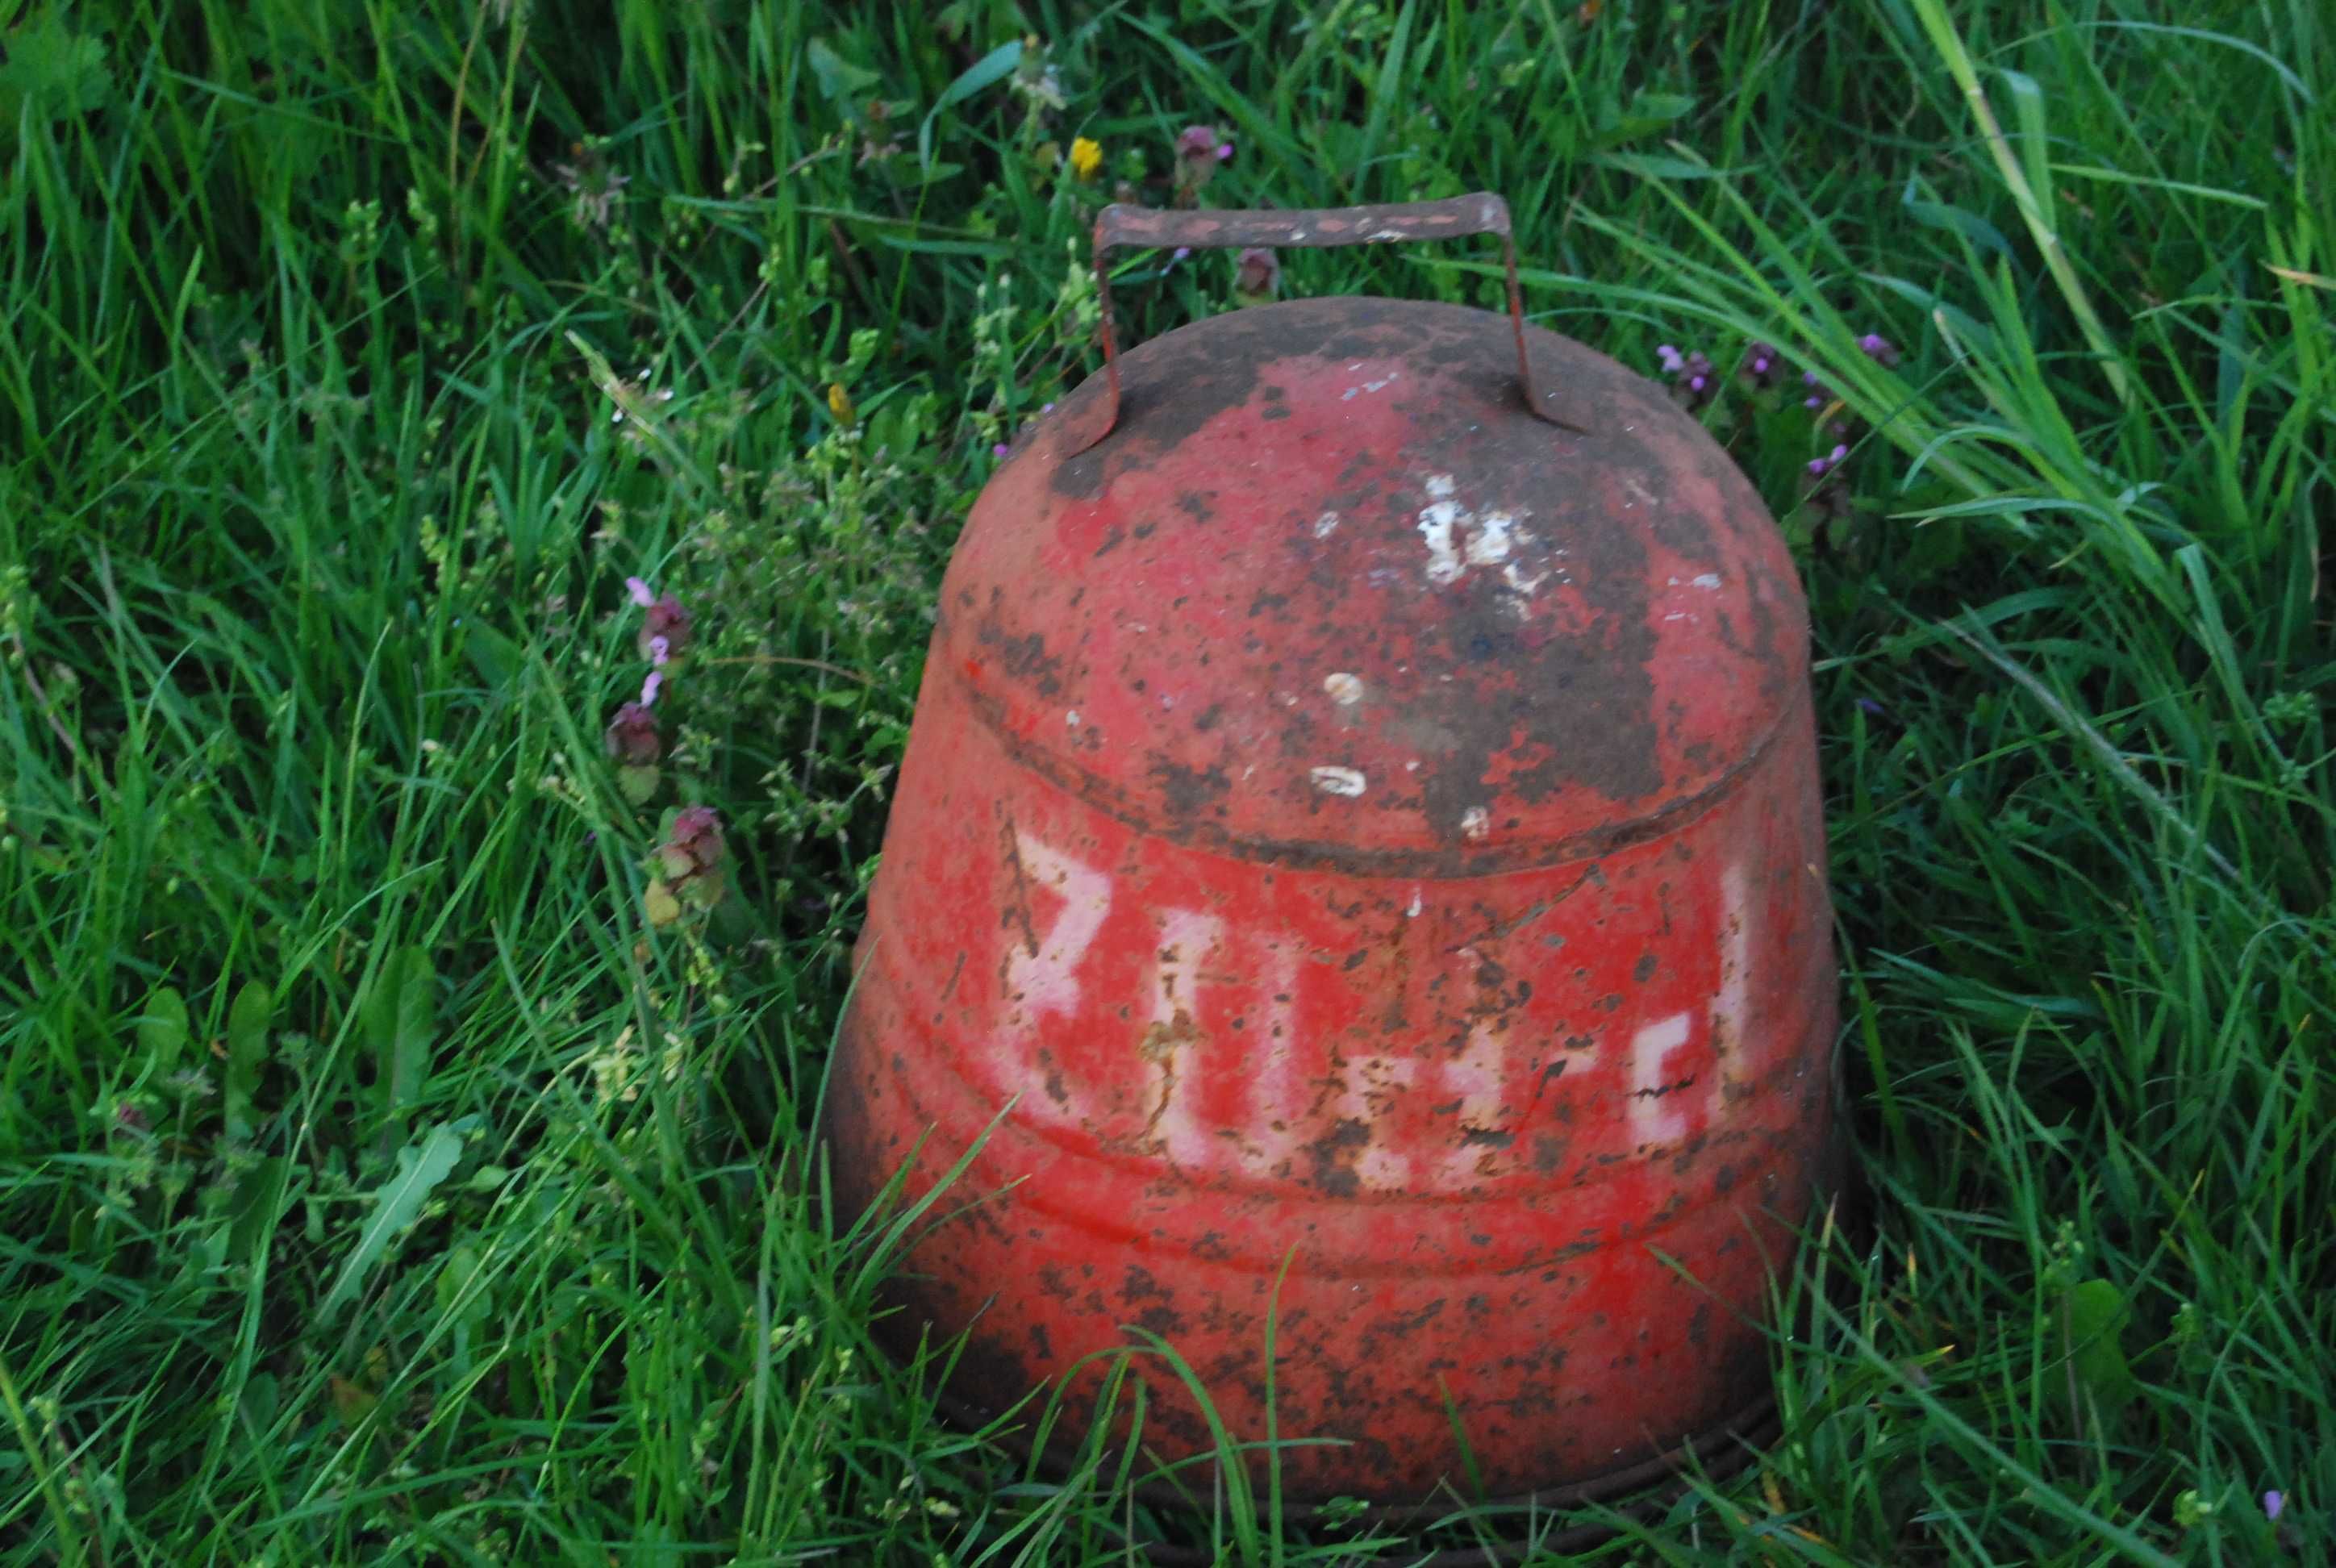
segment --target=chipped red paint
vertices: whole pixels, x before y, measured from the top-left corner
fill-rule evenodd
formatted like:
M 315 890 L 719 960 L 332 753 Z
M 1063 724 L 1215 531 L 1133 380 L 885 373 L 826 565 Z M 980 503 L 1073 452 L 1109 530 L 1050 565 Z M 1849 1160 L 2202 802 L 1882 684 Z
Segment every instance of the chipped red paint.
M 858 1208 L 917 1150 L 907 1189 L 925 1192 L 1011 1102 L 951 1201 L 999 1193 L 921 1234 L 893 1284 L 892 1342 L 971 1331 L 952 1398 L 989 1412 L 1140 1325 L 1179 1348 L 1237 1438 L 1263 1439 L 1268 1299 L 1281 1264 L 1275 1392 L 1281 1437 L 1343 1439 L 1284 1454 L 1290 1496 L 1413 1500 L 1464 1475 L 1447 1400 L 1493 1495 L 1618 1481 L 1679 1444 L 1737 1427 L 1765 1400 L 1767 1293 L 1825 1166 L 1835 1002 L 1802 594 L 1775 526 L 1726 456 L 1650 385 L 1575 344 L 1532 330 L 1533 373 L 1595 417 L 1585 434 L 1528 415 L 1504 317 L 1457 307 L 1338 298 L 1255 307 L 1183 328 L 1121 356 L 1124 408 L 1106 439 L 1078 451 L 1087 383 L 1006 463 L 976 505 L 953 563 L 871 907 L 830 1103 L 836 1191 Z M 1153 1373 L 1146 1440 L 1163 1457 L 1207 1448 L 1208 1430 L 1175 1378 Z

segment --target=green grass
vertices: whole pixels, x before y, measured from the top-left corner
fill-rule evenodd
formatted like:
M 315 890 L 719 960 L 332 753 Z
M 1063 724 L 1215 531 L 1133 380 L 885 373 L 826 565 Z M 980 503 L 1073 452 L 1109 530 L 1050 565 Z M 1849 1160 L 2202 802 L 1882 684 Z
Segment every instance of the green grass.
M 1831 445 L 1797 401 L 1729 389 L 1707 415 L 1786 522 L 1812 591 L 1854 1131 L 1874 1190 L 1874 1234 L 1816 1236 L 1780 1286 L 1807 1314 L 1775 1351 L 1785 1434 L 1742 1478 L 1692 1493 L 1591 1560 L 1889 1563 L 2321 1561 L 2336 1553 L 2336 939 L 2330 521 L 2336 512 L 2336 17 L 2315 0 L 2160 8 L 2132 0 L 1569 7 L 1347 0 L 821 8 L 735 0 L 581 6 L 504 0 L 0 0 L 0 1560 L 28 1563 L 1124 1563 L 1146 1540 L 1290 1563 L 1349 1561 L 1356 1533 L 1158 1515 L 1129 1501 L 1145 1466 L 1097 1452 L 1069 1479 L 1028 1476 L 988 1435 L 950 1430 L 866 1339 L 883 1238 L 826 1229 L 810 1122 L 947 548 L 1000 438 L 1095 363 L 1080 314 L 1084 225 L 1123 175 L 1161 202 L 1178 128 L 1213 121 L 1237 143 L 1209 199 L 1284 207 L 1502 190 L 1515 206 L 1535 318 L 1653 373 L 1655 346 L 1778 343 L 1837 393 L 1855 430 L 1844 482 L 1806 507 L 1802 465 Z M 697 616 L 655 798 L 630 804 L 599 733 L 644 674 L 623 579 L 674 590 Z M 1423 249 L 1288 256 L 1284 290 L 1492 299 L 1482 255 Z M 724 813 L 732 890 L 712 913 L 652 931 L 641 902 L 663 814 L 691 802 Z M 1230 305 L 1232 259 L 1204 254 L 1170 273 L 1129 257 L 1119 292 L 1139 336 Z M 977 62 L 1028 34 L 1057 72 L 1063 108 L 1033 120 L 1035 69 L 981 86 Z M 1102 181 L 1067 181 L 1039 151 L 1083 132 L 1106 148 Z M 1858 351 L 1868 330 L 1904 349 L 1894 371 Z M 2283 1548 L 2256 1499 L 2286 1494 Z

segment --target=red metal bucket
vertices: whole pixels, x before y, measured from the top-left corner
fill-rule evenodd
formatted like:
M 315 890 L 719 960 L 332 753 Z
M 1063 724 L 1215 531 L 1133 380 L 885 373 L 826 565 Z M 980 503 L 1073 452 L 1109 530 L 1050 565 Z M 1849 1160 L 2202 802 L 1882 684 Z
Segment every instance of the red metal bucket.
M 994 1411 L 1140 1327 L 1177 1348 L 1237 1440 L 1266 1437 L 1268 1306 L 1273 1308 L 1278 1433 L 1283 1482 L 1291 1499 L 1415 1500 L 1465 1474 L 1455 1423 L 1488 1495 L 1627 1485 L 1679 1446 L 1739 1427 L 1765 1403 L 1770 1276 L 1788 1261 L 1828 1149 L 1835 983 L 1802 592 L 1776 527 L 1728 457 L 1653 385 L 1581 346 L 1526 326 L 1512 312 L 1339 297 L 1255 307 L 1189 326 L 1113 359 L 1007 461 L 976 504 L 953 561 L 861 948 L 865 969 L 844 1024 L 827 1122 L 839 1196 L 862 1207 L 915 1150 L 909 1193 L 926 1192 L 1009 1104 L 949 1203 L 985 1199 L 914 1242 L 891 1288 L 897 1343 L 970 1332 L 950 1397 Z M 1317 244 L 1509 230 L 1494 197 L 1387 209 L 1270 214 L 1106 212 L 1097 245 Z M 1165 1459 L 1206 1451 L 1211 1431 L 1180 1381 L 1153 1375 L 1146 1442 Z

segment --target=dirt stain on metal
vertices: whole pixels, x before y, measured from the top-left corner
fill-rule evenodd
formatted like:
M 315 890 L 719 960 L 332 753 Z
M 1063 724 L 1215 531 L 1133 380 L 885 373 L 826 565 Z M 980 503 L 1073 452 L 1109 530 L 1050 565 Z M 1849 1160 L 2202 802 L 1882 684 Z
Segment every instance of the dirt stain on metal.
M 1341 1199 L 1353 1198 L 1360 1191 L 1360 1178 L 1355 1167 L 1360 1154 L 1372 1142 L 1369 1125 L 1352 1117 L 1338 1120 L 1329 1131 L 1303 1147 L 1314 1164 L 1310 1183 L 1327 1196 Z

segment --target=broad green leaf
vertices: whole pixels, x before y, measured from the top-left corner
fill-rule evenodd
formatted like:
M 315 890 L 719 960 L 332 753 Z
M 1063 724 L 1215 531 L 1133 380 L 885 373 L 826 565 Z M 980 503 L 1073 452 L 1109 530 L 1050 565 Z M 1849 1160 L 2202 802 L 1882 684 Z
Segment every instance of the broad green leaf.
M 437 976 L 427 950 L 411 944 L 394 952 L 375 976 L 368 994 L 365 1015 L 368 1034 L 378 1057 L 384 1115 L 394 1118 L 411 1113 L 427 1077 L 437 1026 Z
M 467 1242 L 451 1248 L 439 1271 L 433 1289 L 439 1311 L 445 1318 L 473 1321 L 485 1316 L 491 1305 L 485 1290 L 471 1291 L 472 1282 L 477 1278 L 482 1260 L 477 1248 Z
M 136 1030 L 147 1071 L 157 1078 L 175 1071 L 183 1055 L 190 1036 L 189 1017 L 184 1000 L 174 989 L 164 987 L 148 999 Z
M 516 674 L 521 659 L 521 646 L 508 637 L 472 619 L 465 627 L 464 652 L 489 689 L 500 688 L 509 685 Z
M 1684 94 L 1640 93 L 1617 115 L 1603 116 L 1591 141 L 1594 150 L 1606 151 L 1665 129 L 1692 110 L 1696 100 Z
M 2097 1279 L 2082 1282 L 2067 1292 L 2063 1301 L 2068 1355 L 2079 1386 L 2091 1397 L 2105 1417 L 2114 1417 L 2138 1391 L 2121 1345 L 2121 1332 L 2130 1311 L 2124 1295 L 2108 1281 Z
M 355 1297 L 394 1239 L 417 1221 L 429 1197 L 452 1172 L 460 1156 L 462 1140 L 452 1129 L 442 1125 L 398 1152 L 395 1173 L 374 1195 L 372 1210 L 334 1286 L 316 1310 L 317 1321 L 327 1322 L 345 1304 Z
M 268 1156 L 238 1178 L 229 1207 L 227 1258 L 248 1265 L 256 1264 L 265 1257 L 268 1243 L 283 1216 L 285 1193 L 289 1169 L 288 1162 L 280 1156 Z
M 659 784 L 660 771 L 657 766 L 647 765 L 623 765 L 617 769 L 617 775 L 620 793 L 628 802 L 636 806 L 645 805 L 654 797 Z
M 104 60 L 104 45 L 98 37 L 73 33 L 53 18 L 10 32 L 5 38 L 5 60 L 0 60 L 0 131 L 14 131 L 20 117 L 28 107 L 36 121 L 48 121 L 102 107 L 112 94 L 112 82 Z
M 824 41 L 813 38 L 807 46 L 808 60 L 822 96 L 833 104 L 846 104 L 876 85 L 881 78 L 874 72 L 845 61 Z
M 222 1106 L 228 1133 L 231 1138 L 248 1138 L 256 1128 L 255 1097 L 267 1057 L 268 1037 L 275 1003 L 273 989 L 257 980 L 246 983 L 230 1006 L 227 1029 L 228 1049 Z
M 1591 159 L 1591 162 L 1649 179 L 1698 180 L 1728 177 L 1730 170 L 1671 156 L 1632 153 L 1603 153 Z

